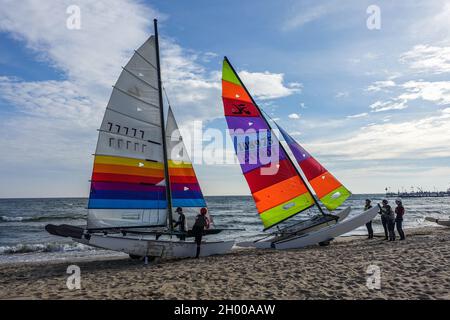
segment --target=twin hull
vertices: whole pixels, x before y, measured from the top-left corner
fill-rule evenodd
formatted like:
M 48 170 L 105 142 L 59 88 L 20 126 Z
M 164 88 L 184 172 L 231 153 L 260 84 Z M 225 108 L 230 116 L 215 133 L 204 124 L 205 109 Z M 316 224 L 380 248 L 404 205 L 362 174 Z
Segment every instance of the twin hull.
M 374 219 L 378 213 L 379 209 L 378 207 L 374 207 L 358 215 L 346 220 L 342 222 L 339 222 L 334 225 L 326 227 L 312 233 L 308 233 L 298 236 L 293 237 L 283 241 L 277 242 L 274 245 L 276 249 L 288 249 L 299 248 L 312 245 L 323 242 L 328 241 L 336 237 L 351 231 L 358 227 L 363 225 Z
M 92 234 L 89 240 L 85 239 L 72 239 L 83 244 L 110 250 L 122 252 L 132 255 L 146 257 L 144 256 L 163 258 L 184 258 L 195 257 L 197 246 L 195 242 L 185 241 L 153 240 L 144 238 L 106 235 L 100 235 Z M 235 241 L 218 241 L 216 242 L 202 242 L 201 247 L 200 256 L 206 256 L 224 254 L 230 251 Z

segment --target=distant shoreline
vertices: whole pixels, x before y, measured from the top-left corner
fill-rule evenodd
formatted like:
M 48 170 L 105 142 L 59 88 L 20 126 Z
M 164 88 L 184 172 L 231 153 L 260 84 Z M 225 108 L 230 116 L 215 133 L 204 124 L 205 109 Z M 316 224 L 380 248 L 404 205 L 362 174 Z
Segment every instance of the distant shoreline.
M 70 196 L 66 197 L 10 197 L 4 198 L 0 197 L 0 200 L 40 200 L 65 199 L 88 199 L 88 197 L 77 197 Z M 205 195 L 206 199 L 208 197 L 251 197 L 250 193 L 249 195 Z M 360 194 L 352 194 L 352 196 L 368 196 L 385 197 L 385 194 L 369 193 L 366 194 L 364 193 Z

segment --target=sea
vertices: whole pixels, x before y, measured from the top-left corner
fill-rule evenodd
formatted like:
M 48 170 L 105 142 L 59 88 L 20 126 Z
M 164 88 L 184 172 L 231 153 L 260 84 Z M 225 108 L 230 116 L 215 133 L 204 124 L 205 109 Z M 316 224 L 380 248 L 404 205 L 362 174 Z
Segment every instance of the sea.
M 65 238 L 49 235 L 44 228 L 46 224 L 67 224 L 81 226 L 85 226 L 87 213 L 87 198 L 40 198 L 38 199 L 0 199 L 0 264 L 23 262 L 42 262 L 54 260 L 65 260 L 115 256 L 119 256 L 123 254 L 106 250 L 97 249 L 74 242 L 69 238 Z M 207 236 L 211 239 L 233 239 L 238 242 L 255 239 L 268 235 L 262 231 L 263 227 L 257 213 L 253 199 L 249 196 L 211 196 L 205 198 L 216 228 L 232 229 L 213 236 Z M 439 226 L 424 219 L 428 216 L 448 219 L 450 215 L 450 196 L 441 198 L 408 198 L 403 200 L 406 211 L 404 222 L 404 229 L 423 226 Z M 352 206 L 351 216 L 362 212 L 365 199 L 370 198 L 375 205 L 385 197 L 379 194 L 371 195 L 352 195 L 341 207 Z M 301 220 L 318 213 L 318 209 L 314 207 L 285 223 L 289 224 Z M 362 226 L 345 235 L 346 236 L 366 234 L 366 227 Z M 380 217 L 376 217 L 373 223 L 375 232 L 382 232 Z M 391 205 L 395 206 L 394 199 L 388 199 Z

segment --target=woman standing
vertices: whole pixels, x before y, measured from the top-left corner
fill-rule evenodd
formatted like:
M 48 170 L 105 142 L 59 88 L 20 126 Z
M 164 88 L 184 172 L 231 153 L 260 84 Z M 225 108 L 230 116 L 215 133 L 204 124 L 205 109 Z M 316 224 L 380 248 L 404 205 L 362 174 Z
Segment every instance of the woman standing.
M 400 236 L 400 240 L 405 240 L 405 236 L 404 232 L 402 228 L 403 218 L 405 211 L 405 210 L 402 204 L 402 200 L 401 199 L 397 199 L 396 202 L 397 206 L 395 209 L 395 215 L 396 213 L 395 221 L 396 227 L 398 232 Z
M 368 239 L 373 239 L 374 233 L 373 235 L 372 220 L 367 223 L 366 222 L 366 227 L 368 231 Z M 371 201 L 370 199 L 366 199 L 365 201 L 365 205 L 364 210 L 366 211 L 372 208 Z

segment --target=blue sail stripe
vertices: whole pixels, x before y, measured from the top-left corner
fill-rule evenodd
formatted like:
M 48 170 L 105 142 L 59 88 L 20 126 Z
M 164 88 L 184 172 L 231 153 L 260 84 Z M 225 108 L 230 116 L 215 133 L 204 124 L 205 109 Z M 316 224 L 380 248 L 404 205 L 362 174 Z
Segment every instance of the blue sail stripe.
M 172 201 L 172 205 L 174 208 L 179 207 L 206 207 L 206 203 L 204 199 L 177 199 L 173 198 Z

